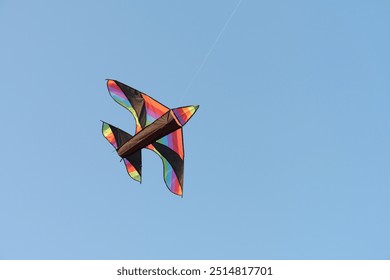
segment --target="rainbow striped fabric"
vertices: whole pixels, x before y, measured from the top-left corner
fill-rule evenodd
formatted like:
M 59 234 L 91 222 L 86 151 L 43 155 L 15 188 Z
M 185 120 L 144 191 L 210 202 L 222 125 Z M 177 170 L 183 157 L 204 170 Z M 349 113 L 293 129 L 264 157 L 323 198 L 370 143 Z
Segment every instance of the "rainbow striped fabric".
M 178 154 L 181 159 L 184 159 L 184 148 L 183 137 L 182 128 L 181 128 L 163 137 L 155 142 L 159 143 L 168 147 L 176 153 Z
M 154 122 L 155 120 L 159 118 L 164 114 L 170 110 L 166 107 L 152 98 L 147 95 L 142 93 L 143 94 L 141 94 L 145 101 L 146 117 L 146 125 L 144 126 L 147 126 Z
M 197 110 L 199 106 L 185 106 L 187 107 L 182 107 L 173 109 L 173 111 L 178 120 L 181 124 L 183 127 L 185 123 L 189 121 L 190 118 L 194 115 Z
M 103 121 L 102 132 L 104 136 L 111 144 L 116 150 L 118 147 L 115 137 L 111 128 L 109 124 L 104 122 Z

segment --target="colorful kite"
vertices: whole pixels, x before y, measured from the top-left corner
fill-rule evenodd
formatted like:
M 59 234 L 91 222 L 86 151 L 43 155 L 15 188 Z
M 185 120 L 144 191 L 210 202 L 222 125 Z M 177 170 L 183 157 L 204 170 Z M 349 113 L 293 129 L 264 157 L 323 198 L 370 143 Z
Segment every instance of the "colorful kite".
M 151 150 L 158 154 L 162 160 L 164 180 L 169 190 L 175 194 L 181 196 L 183 195 L 184 157 L 183 135 L 182 128 L 194 114 L 199 106 L 189 106 L 170 109 L 155 100 L 149 96 L 133 88 L 114 80 L 107 80 L 107 86 L 110 94 L 113 99 L 132 113 L 135 119 L 136 125 L 136 134 L 133 136 L 122 130 L 103 121 L 102 131 L 104 136 L 114 147 L 119 155 L 124 161 L 129 176 L 136 181 L 141 182 L 141 169 L 142 165 L 141 156 L 141 149 L 146 148 Z

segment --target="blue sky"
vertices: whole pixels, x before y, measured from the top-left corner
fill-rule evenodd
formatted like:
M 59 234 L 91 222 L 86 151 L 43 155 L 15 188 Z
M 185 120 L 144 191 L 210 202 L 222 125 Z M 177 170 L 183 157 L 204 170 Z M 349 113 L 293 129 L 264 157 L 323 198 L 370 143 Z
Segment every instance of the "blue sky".
M 215 1 L 0 1 L 0 31 L 3 39 L 0 48 L 0 74 L 3 92 L 0 107 L 2 123 L 1 151 L 0 224 L 0 259 L 390 259 L 390 149 L 389 114 L 390 92 L 390 3 L 386 1 L 263 1 L 243 0 L 199 72 L 197 71 L 239 1 Z M 105 78 L 116 79 L 147 93 L 169 107 L 197 104 L 201 107 L 184 129 L 185 148 L 186 152 L 184 198 L 173 196 L 163 183 L 161 159 L 150 151 L 143 151 L 143 184 L 139 184 L 129 178 L 119 158 L 101 134 L 101 119 L 133 133 L 135 127 L 133 117 L 109 97 L 105 84 Z

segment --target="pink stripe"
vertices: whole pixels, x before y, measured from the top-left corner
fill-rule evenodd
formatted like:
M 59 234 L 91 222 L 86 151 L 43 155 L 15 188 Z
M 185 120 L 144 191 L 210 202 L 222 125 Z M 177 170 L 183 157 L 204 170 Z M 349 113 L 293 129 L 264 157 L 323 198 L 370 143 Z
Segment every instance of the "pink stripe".
M 110 88 L 110 92 L 113 94 L 114 94 L 123 99 L 127 100 L 127 98 L 123 92 L 118 88 Z
M 146 102 L 147 106 L 146 104 L 147 110 L 147 114 L 151 117 L 155 119 L 159 118 L 160 117 L 159 113 L 158 113 L 154 111 L 152 106 L 148 106 L 148 105 Z

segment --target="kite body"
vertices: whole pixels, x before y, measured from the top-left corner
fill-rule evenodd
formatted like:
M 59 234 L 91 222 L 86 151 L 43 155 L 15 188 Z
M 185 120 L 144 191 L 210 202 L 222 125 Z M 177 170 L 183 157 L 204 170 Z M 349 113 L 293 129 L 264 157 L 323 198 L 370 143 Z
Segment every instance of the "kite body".
M 104 136 L 114 147 L 119 155 L 124 161 L 129 176 L 135 180 L 141 182 L 142 164 L 141 149 L 146 148 L 153 151 L 159 155 L 163 162 L 164 176 L 164 180 L 169 190 L 177 195 L 183 196 L 184 152 L 182 128 L 194 114 L 199 106 L 189 106 L 170 109 L 155 100 L 149 96 L 133 88 L 114 80 L 107 80 L 107 86 L 110 94 L 113 99 L 132 113 L 136 122 L 136 132 L 134 136 L 110 124 L 103 122 L 102 131 Z

